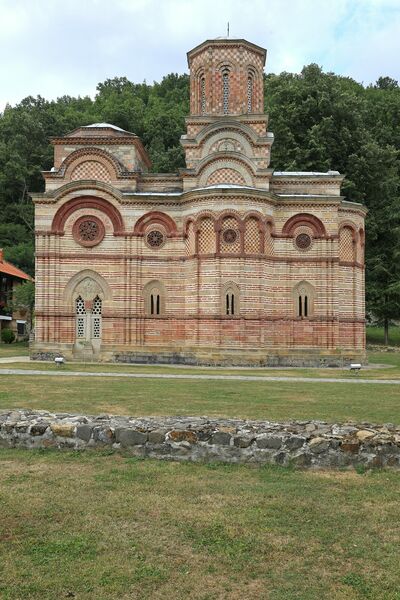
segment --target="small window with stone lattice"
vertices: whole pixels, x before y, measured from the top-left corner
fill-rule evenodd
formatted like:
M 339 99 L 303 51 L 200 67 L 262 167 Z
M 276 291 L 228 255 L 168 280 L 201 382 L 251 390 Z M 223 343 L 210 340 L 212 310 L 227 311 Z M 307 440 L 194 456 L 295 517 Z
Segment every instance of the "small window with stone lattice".
M 201 104 L 201 114 L 205 114 L 206 110 L 206 91 L 205 80 L 204 75 L 201 79 L 200 84 Z
M 101 337 L 101 322 L 102 304 L 102 300 L 97 296 L 93 299 L 92 312 L 92 337 L 96 339 Z
M 76 319 L 76 334 L 78 338 L 85 338 L 86 330 L 86 313 L 84 299 L 80 296 L 78 296 L 75 301 Z
M 247 109 L 248 113 L 252 113 L 253 107 L 253 77 L 251 73 L 248 75 L 247 86 Z
M 230 91 L 229 87 L 229 70 L 225 69 L 222 73 L 223 95 L 223 113 L 228 115 L 229 111 L 229 95 Z

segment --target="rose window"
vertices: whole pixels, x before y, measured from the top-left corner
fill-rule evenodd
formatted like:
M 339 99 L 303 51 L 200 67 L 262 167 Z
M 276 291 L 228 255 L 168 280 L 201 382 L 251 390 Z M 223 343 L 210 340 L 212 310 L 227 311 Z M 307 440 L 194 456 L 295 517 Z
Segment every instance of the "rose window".
M 89 241 L 89 242 L 93 241 L 98 237 L 99 233 L 99 228 L 98 223 L 92 220 L 83 220 L 79 225 L 78 231 L 80 236 L 83 241 Z
M 301 250 L 305 250 L 309 248 L 311 246 L 312 240 L 310 236 L 306 233 L 301 233 L 296 237 L 295 242 L 296 246 Z
M 147 242 L 150 247 L 156 248 L 161 247 L 165 240 L 165 237 L 163 233 L 157 230 L 152 230 L 154 231 L 150 231 L 147 235 Z
M 223 233 L 223 238 L 224 242 L 228 244 L 232 244 L 236 242 L 237 238 L 237 231 L 236 231 L 233 229 L 226 229 Z
M 94 216 L 85 216 L 78 219 L 73 226 L 73 236 L 76 242 L 83 246 L 88 247 L 94 246 L 100 243 L 104 237 L 105 233 L 104 225 L 101 220 Z

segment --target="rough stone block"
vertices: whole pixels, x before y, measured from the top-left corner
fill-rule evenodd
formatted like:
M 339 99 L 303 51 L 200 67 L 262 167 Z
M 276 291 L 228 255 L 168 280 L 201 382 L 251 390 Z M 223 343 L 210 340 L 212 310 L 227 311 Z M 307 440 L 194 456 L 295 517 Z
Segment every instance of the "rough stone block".
M 310 450 L 315 454 L 319 454 L 329 449 L 329 440 L 326 439 L 321 437 L 317 437 L 310 440 L 309 445 Z
M 371 438 L 374 437 L 375 433 L 368 430 L 360 430 L 356 433 L 356 437 L 362 442 Z
M 342 441 L 341 446 L 341 451 L 346 452 L 354 454 L 358 452 L 359 451 L 360 443 L 356 438 L 352 439 L 349 439 Z
M 245 448 L 249 447 L 254 440 L 256 438 L 253 436 L 239 435 L 234 438 L 234 446 L 241 448 Z
M 290 450 L 295 450 L 301 448 L 304 444 L 306 440 L 303 437 L 299 436 L 290 436 L 285 442 L 286 447 Z
M 31 426 L 30 429 L 30 434 L 33 436 L 40 436 L 44 434 L 48 428 L 48 424 L 42 424 L 38 423 L 36 424 Z
M 116 430 L 115 435 L 116 433 L 116 441 L 120 443 L 124 447 L 135 445 L 141 445 L 147 443 L 147 434 L 131 429 L 121 428 Z
M 114 432 L 111 428 L 107 427 L 96 427 L 95 429 L 94 427 L 93 437 L 96 441 L 107 444 L 111 444 L 115 441 L 115 437 Z
M 295 456 L 291 457 L 291 461 L 295 466 L 304 467 L 310 466 L 312 462 L 312 458 L 310 454 L 309 453 L 301 452 Z
M 215 445 L 230 445 L 230 444 L 232 437 L 230 433 L 222 431 L 218 431 L 213 434 L 210 439 L 209 443 Z
M 288 461 L 288 457 L 286 453 L 282 451 L 282 452 L 277 453 L 274 457 L 274 462 L 279 465 L 285 465 Z
M 156 444 L 160 444 L 164 443 L 167 431 L 159 429 L 160 430 L 156 430 L 149 432 L 148 437 L 148 441 L 151 443 Z
M 258 448 L 265 449 L 279 449 L 282 445 L 282 437 L 275 435 L 263 434 L 257 437 L 256 441 Z
M 15 432 L 18 433 L 26 433 L 28 429 L 29 425 L 28 423 L 17 423 L 14 427 Z
M 171 441 L 176 442 L 181 442 L 186 441 L 192 444 L 197 443 L 198 438 L 195 432 L 188 430 L 173 430 L 168 433 L 168 437 Z
M 85 425 L 78 425 L 76 431 L 76 436 L 80 439 L 87 442 L 90 440 L 92 433 L 92 426 L 84 424 Z
M 54 435 L 61 437 L 63 437 L 72 438 L 74 435 L 75 425 L 70 423 L 54 423 L 56 424 L 51 424 L 51 429 Z

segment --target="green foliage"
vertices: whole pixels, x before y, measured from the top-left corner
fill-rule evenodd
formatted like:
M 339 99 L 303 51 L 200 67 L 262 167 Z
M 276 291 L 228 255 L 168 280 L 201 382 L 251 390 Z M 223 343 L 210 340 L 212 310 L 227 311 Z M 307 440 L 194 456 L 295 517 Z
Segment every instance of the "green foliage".
M 8 328 L 6 328 L 1 330 L 1 341 L 7 344 L 11 344 L 15 340 L 15 336 L 14 332 L 10 329 Z
M 349 78 L 325 72 L 316 64 L 309 64 L 298 74 L 285 73 L 265 76 L 266 109 L 269 114 L 269 128 L 275 135 L 271 166 L 283 170 L 338 170 L 346 175 L 342 190 L 348 200 L 365 203 L 369 210 L 367 220 L 366 255 L 367 309 L 386 326 L 390 320 L 400 318 L 400 127 L 400 89 L 397 81 L 387 76 L 380 77 L 374 85 L 366 87 Z M 185 117 L 189 112 L 189 76 L 171 73 L 158 84 L 134 83 L 123 77 L 117 77 L 98 84 L 96 98 L 64 96 L 50 102 L 40 97 L 27 97 L 14 107 L 7 106 L 0 116 L 0 247 L 4 248 L 6 258 L 30 274 L 34 275 L 33 209 L 26 190 L 37 192 L 43 190 L 42 169 L 50 169 L 53 163 L 53 153 L 48 137 L 63 135 L 77 127 L 95 122 L 109 122 L 135 133 L 141 138 L 150 156 L 153 172 L 176 172 L 184 166 L 184 155 L 178 139 L 185 131 Z
M 15 287 L 13 295 L 12 305 L 14 310 L 26 310 L 28 314 L 28 319 L 31 324 L 32 320 L 32 316 L 34 308 L 35 302 L 35 287 L 33 281 L 27 281 L 20 285 Z

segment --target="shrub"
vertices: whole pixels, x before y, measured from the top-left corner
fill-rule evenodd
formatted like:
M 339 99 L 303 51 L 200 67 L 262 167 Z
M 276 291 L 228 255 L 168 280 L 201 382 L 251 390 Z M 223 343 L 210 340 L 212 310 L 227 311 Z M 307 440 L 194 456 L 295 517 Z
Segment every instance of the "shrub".
M 15 341 L 15 336 L 14 332 L 10 329 L 6 328 L 1 331 L 1 338 L 4 343 L 10 344 Z

